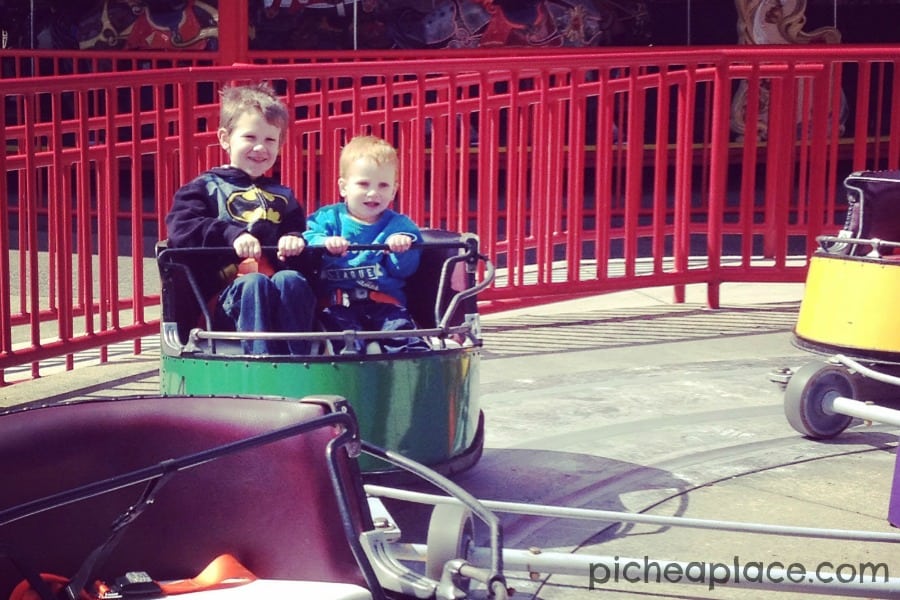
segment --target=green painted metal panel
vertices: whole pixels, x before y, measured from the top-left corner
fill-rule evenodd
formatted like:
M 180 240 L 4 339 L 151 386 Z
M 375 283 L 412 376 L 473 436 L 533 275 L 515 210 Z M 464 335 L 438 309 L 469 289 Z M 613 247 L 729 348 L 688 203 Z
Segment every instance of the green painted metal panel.
M 335 357 L 331 360 L 305 360 L 288 357 L 247 357 L 202 355 L 162 356 L 160 380 L 162 395 L 268 395 L 295 398 L 324 394 L 344 396 L 351 405 L 358 417 L 362 439 L 428 465 L 445 463 L 469 449 L 476 437 L 479 417 L 478 392 L 480 353 L 476 347 L 378 357 Z M 387 468 L 383 463 L 364 457 L 361 464 L 364 471 L 379 471 Z

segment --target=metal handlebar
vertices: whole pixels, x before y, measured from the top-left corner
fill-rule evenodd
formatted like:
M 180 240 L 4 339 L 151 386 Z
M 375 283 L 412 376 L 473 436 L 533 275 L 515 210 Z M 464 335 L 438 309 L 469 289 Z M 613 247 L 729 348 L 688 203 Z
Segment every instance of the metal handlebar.
M 221 256 L 238 260 L 239 258 L 233 248 L 224 246 L 220 247 L 164 248 L 159 251 L 157 259 L 162 262 L 178 262 L 172 259 L 178 256 L 191 255 L 204 255 Z M 435 248 L 462 249 L 467 250 L 471 253 L 478 253 L 477 239 L 469 238 L 465 241 L 430 241 L 416 242 L 412 245 L 411 250 L 416 249 Z M 351 244 L 348 248 L 348 252 L 373 251 L 371 250 L 390 252 L 388 244 Z M 307 245 L 303 251 L 327 252 L 326 248 L 321 245 Z M 262 246 L 262 252 L 277 252 L 277 246 Z M 474 244 L 469 240 L 474 240 Z

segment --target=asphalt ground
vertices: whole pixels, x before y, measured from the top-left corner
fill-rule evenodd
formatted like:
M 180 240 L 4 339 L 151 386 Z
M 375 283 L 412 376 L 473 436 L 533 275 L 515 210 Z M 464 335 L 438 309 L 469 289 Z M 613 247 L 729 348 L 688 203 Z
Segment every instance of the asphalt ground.
M 875 598 L 888 597 L 887 592 L 855 592 L 850 582 L 870 575 L 900 577 L 900 562 L 889 542 L 801 537 L 796 527 L 895 535 L 888 520 L 898 431 L 890 425 L 857 422 L 832 441 L 812 441 L 793 431 L 784 416 L 782 387 L 774 381 L 776 373 L 822 359 L 795 348 L 792 333 L 803 286 L 734 284 L 723 287 L 721 309 L 709 310 L 702 305 L 702 289 L 689 288 L 686 303 L 673 305 L 669 289 L 643 290 L 483 316 L 485 345 L 480 397 L 486 420 L 486 443 L 482 460 L 455 480 L 482 499 L 716 521 L 710 528 L 626 522 L 614 519 L 595 521 L 502 514 L 506 546 L 552 557 L 557 554 L 583 557 L 582 564 L 561 575 L 548 568 L 508 573 L 517 598 L 554 599 L 619 598 L 802 598 L 848 595 Z M 156 393 L 158 384 L 154 351 L 135 357 L 125 351 L 106 364 L 84 367 L 1 389 L 3 405 Z M 778 566 L 801 569 L 803 585 L 817 585 L 837 569 L 846 583 L 799 593 L 782 584 L 776 590 L 748 587 L 757 567 L 779 576 Z M 427 516 L 413 509 L 398 518 L 408 541 L 419 541 Z M 720 521 L 773 525 L 774 535 L 729 530 Z M 740 585 L 727 586 L 719 581 L 727 569 L 745 576 Z M 694 565 L 692 572 L 663 571 L 668 560 Z M 701 575 L 697 565 L 715 565 L 714 577 Z M 632 568 L 635 561 L 648 566 L 646 577 Z

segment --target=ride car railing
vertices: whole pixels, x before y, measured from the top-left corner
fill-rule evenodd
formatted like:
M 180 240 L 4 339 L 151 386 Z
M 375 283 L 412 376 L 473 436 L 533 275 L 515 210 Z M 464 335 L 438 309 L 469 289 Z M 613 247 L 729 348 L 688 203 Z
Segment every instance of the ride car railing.
M 895 55 L 890 48 L 831 45 L 824 47 L 724 47 L 532 51 L 522 56 L 438 53 L 429 58 L 311 64 L 201 66 L 4 79 L 0 124 L 5 146 L 0 197 L 0 385 L 41 376 L 55 360 L 60 369 L 73 369 L 78 355 L 91 349 L 103 363 L 111 345 L 129 341 L 135 352 L 142 352 L 142 339 L 158 331 L 159 288 L 153 261 L 153 243 L 165 236 L 163 221 L 176 188 L 200 171 L 223 161 L 215 133 L 219 88 L 231 82 L 265 79 L 272 81 L 296 117 L 275 174 L 294 189 L 310 211 L 337 198 L 337 151 L 348 136 L 368 132 L 385 136 L 400 149 L 402 170 L 399 208 L 423 226 L 476 233 L 497 268 L 494 283 L 478 296 L 483 311 L 643 287 L 671 286 L 676 301 L 683 301 L 686 284 L 704 284 L 709 307 L 718 307 L 720 285 L 729 282 L 800 282 L 817 237 L 842 223 L 841 178 L 851 171 L 896 168 L 900 159 L 900 120 L 888 109 L 896 104 Z
M 213 257 L 225 255 L 238 261 L 234 251 L 228 248 L 165 248 L 160 251 L 158 258 L 164 282 L 173 281 L 167 274 L 176 269 L 186 284 L 181 291 L 182 297 L 175 297 L 175 285 L 170 285 L 169 296 L 163 299 L 164 309 L 162 328 L 162 352 L 178 355 L 183 352 L 203 352 L 218 353 L 217 342 L 238 342 L 242 340 L 302 340 L 312 342 L 343 342 L 342 354 L 356 354 L 354 340 L 368 341 L 388 339 L 397 335 L 396 331 L 320 331 L 293 333 L 277 332 L 239 332 L 214 330 L 208 303 L 201 290 L 196 274 L 189 261 L 204 256 Z M 441 262 L 439 272 L 420 279 L 416 285 L 434 287 L 426 296 L 435 298 L 431 310 L 435 326 L 403 330 L 404 336 L 435 340 L 435 349 L 446 348 L 449 340 L 471 346 L 482 345 L 480 326 L 477 317 L 477 306 L 472 301 L 467 308 L 464 303 L 488 289 L 494 280 L 495 267 L 488 257 L 480 253 L 477 238 L 464 235 L 462 241 L 425 241 L 414 244 L 413 248 L 423 252 L 447 250 L 453 252 Z M 175 306 L 183 308 L 185 304 L 194 304 L 194 310 L 186 311 L 190 315 L 197 314 L 206 327 L 191 327 L 186 340 L 181 337 L 185 328 L 184 317 L 175 316 Z M 350 244 L 347 252 L 376 251 L 390 251 L 386 244 Z M 464 287 L 455 287 L 451 279 L 458 266 L 465 268 Z M 326 251 L 322 246 L 309 246 L 304 252 L 315 255 Z M 277 248 L 264 246 L 263 251 L 275 252 Z M 164 310 L 167 304 L 174 308 L 170 311 Z M 474 279 L 480 269 L 479 280 Z
M 853 255 L 856 248 L 860 247 L 871 248 L 872 257 L 881 257 L 884 252 L 893 252 L 900 248 L 900 242 L 875 238 L 865 238 L 836 235 L 821 235 L 816 238 L 820 249 L 825 252 L 831 254 L 844 254 Z

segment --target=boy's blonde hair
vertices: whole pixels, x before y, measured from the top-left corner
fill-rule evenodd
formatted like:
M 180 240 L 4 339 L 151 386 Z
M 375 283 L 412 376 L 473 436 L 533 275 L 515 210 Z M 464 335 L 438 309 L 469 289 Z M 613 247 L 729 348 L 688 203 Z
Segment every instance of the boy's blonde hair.
M 355 136 L 343 147 L 340 154 L 339 165 L 340 176 L 344 178 L 352 163 L 361 158 L 369 158 L 377 165 L 394 165 L 395 169 L 399 169 L 399 159 L 396 149 L 384 139 L 374 136 Z
M 221 90 L 220 119 L 219 127 L 224 130 L 230 135 L 238 119 L 244 114 L 250 111 L 258 112 L 270 124 L 280 129 L 279 144 L 283 144 L 287 135 L 289 123 L 289 113 L 286 107 L 276 95 L 271 85 L 265 82 L 261 83 L 226 87 Z

